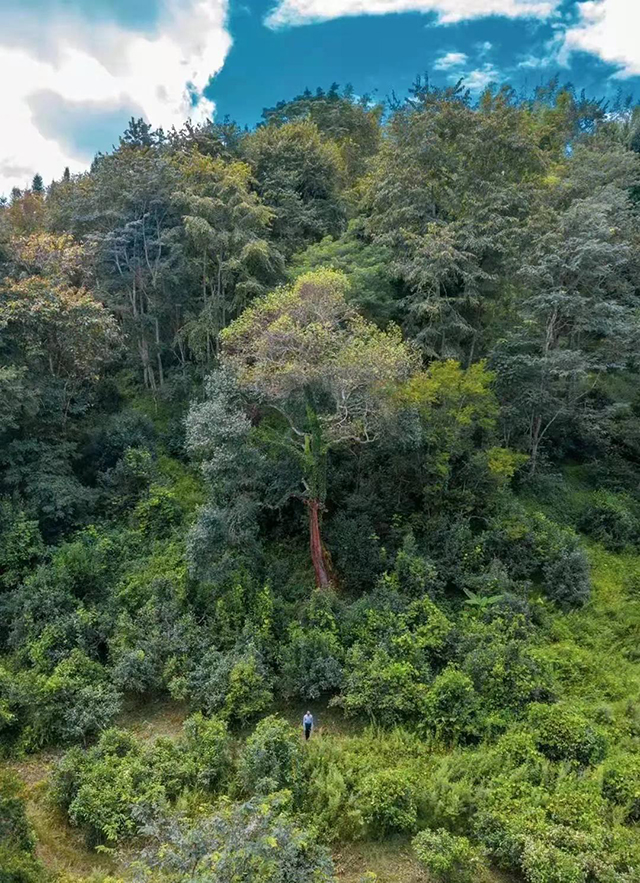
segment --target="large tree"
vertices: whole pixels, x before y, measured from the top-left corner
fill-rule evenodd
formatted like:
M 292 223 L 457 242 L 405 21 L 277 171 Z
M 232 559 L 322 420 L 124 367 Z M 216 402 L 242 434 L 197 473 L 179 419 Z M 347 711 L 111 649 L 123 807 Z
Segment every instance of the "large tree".
M 140 368 L 145 386 L 153 391 L 163 384 L 166 358 L 178 329 L 182 324 L 190 293 L 185 284 L 185 268 L 179 211 L 172 197 L 179 185 L 179 171 L 169 158 L 156 147 L 138 145 L 130 129 L 131 143 L 125 142 L 111 155 L 97 157 L 90 172 L 58 185 L 51 200 L 51 224 L 56 229 L 70 231 L 85 242 L 87 253 L 92 255 L 97 294 L 119 319 L 129 346 L 132 363 Z
M 458 89 L 422 91 L 414 101 L 397 109 L 389 122 L 375 168 L 368 185 L 369 230 L 377 243 L 391 248 L 393 268 L 405 286 L 404 327 L 417 339 L 428 356 L 455 357 L 469 364 L 486 350 L 487 325 L 497 304 L 501 310 L 510 298 L 510 267 L 520 245 L 531 202 L 549 161 L 532 120 L 507 88 L 496 94 L 486 92 L 477 108 L 472 106 L 469 94 Z
M 262 116 L 269 126 L 279 126 L 292 122 L 306 120 L 313 122 L 324 136 L 333 140 L 339 147 L 348 181 L 353 182 L 366 171 L 369 161 L 379 148 L 381 133 L 382 104 L 373 102 L 370 95 L 355 96 L 352 87 L 348 85 L 342 90 L 335 83 L 326 91 L 319 87 L 313 94 L 309 89 L 288 101 L 280 101 L 273 107 L 264 109 Z
M 279 127 L 269 126 L 258 129 L 243 141 L 243 155 L 253 168 L 257 190 L 263 201 L 274 212 L 273 235 L 278 246 L 286 256 L 312 242 L 318 241 L 325 236 L 339 232 L 344 224 L 344 209 L 341 198 L 343 164 L 339 149 L 335 143 L 321 134 L 315 124 L 310 119 L 287 123 Z
M 577 144 L 561 176 L 549 186 L 527 225 L 527 235 L 518 276 L 523 288 L 518 310 L 519 320 L 496 345 L 492 358 L 498 373 L 498 388 L 503 400 L 503 423 L 507 440 L 523 444 L 530 456 L 530 471 L 535 472 L 544 443 L 563 436 L 577 422 L 588 423 L 592 432 L 602 431 L 598 401 L 594 393 L 603 374 L 625 368 L 640 343 L 637 276 L 640 265 L 640 228 L 630 195 L 631 186 L 640 179 L 640 167 L 636 155 L 596 138 L 588 144 Z
M 250 189 L 252 181 L 250 166 L 241 162 L 229 162 L 204 156 L 194 150 L 178 163 L 181 175 L 180 188 L 174 195 L 175 202 L 182 212 L 189 259 L 196 290 L 201 291 L 201 302 L 198 309 L 192 312 L 180 333 L 198 357 L 210 365 L 219 332 L 252 300 L 281 278 L 283 272 L 281 255 L 268 240 L 272 213 Z
M 259 428 L 257 442 L 283 452 L 295 465 L 280 501 L 295 496 L 303 502 L 308 512 L 311 557 L 318 586 L 327 587 L 332 579 L 331 564 L 321 536 L 321 518 L 326 500 L 327 465 L 331 450 L 375 442 L 394 401 L 393 392 L 418 369 L 418 357 L 402 340 L 397 328 L 384 332 L 358 315 L 346 302 L 347 280 L 340 272 L 321 270 L 301 276 L 292 287 L 278 289 L 255 303 L 221 334 L 223 365 L 232 373 Z M 215 417 L 211 400 L 195 407 L 190 419 L 192 446 L 198 447 L 198 439 L 206 439 L 208 419 Z

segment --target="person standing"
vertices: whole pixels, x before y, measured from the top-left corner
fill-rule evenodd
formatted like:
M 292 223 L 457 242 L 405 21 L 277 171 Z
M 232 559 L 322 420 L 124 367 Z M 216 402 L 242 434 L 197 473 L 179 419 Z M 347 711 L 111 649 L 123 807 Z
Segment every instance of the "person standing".
M 313 726 L 313 717 L 310 711 L 307 711 L 303 718 L 303 725 L 305 740 L 308 741 L 310 737 Z

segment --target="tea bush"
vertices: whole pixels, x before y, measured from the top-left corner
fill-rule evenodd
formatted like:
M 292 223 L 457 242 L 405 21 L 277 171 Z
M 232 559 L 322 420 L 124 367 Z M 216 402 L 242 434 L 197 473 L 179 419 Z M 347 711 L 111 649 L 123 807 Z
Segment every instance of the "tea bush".
M 466 837 L 454 835 L 444 829 L 422 831 L 415 836 L 412 842 L 419 863 L 425 868 L 436 883 L 472 883 L 483 866 L 483 856 L 481 850 L 473 846 Z

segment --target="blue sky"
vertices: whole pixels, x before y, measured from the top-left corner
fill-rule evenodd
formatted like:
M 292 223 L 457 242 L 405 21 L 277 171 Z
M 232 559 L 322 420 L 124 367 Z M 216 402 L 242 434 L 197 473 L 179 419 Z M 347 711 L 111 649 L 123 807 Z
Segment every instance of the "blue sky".
M 0 0 L 0 108 L 4 125 L 0 135 L 0 194 L 15 185 L 23 186 L 37 170 L 48 180 L 60 176 L 66 164 L 74 171 L 85 169 L 96 151 L 109 149 L 132 114 L 144 116 L 157 126 L 180 125 L 188 115 L 197 120 L 229 114 L 243 124 L 255 124 L 263 108 L 310 87 L 351 82 L 357 93 L 372 92 L 382 99 L 393 90 L 403 95 L 417 73 L 427 70 L 434 81 L 443 84 L 462 76 L 477 94 L 488 82 L 508 80 L 513 86 L 531 88 L 554 73 L 593 94 L 640 93 L 640 0 L 295 0 L 19 0 Z

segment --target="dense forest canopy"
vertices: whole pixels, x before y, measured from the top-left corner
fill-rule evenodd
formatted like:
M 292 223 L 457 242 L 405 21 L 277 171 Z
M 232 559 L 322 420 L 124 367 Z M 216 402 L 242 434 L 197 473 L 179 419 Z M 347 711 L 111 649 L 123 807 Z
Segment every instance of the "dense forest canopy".
M 487 89 L 477 101 L 461 85 L 442 90 L 419 78 L 406 99 L 378 103 L 335 85 L 277 103 L 251 131 L 226 120 L 164 132 L 134 118 L 112 153 L 97 155 L 89 171 L 12 193 L 0 208 L 0 741 L 8 770 L 0 770 L 0 881 L 39 883 L 61 872 L 41 862 L 19 782 L 8 767 L 43 750 L 65 749 L 48 776 L 48 798 L 93 847 L 123 848 L 110 876 L 162 881 L 332 881 L 336 872 L 328 850 L 356 842 L 413 843 L 413 862 L 434 882 L 494 881 L 501 871 L 527 883 L 636 883 L 640 867 L 640 111 L 630 106 L 611 108 L 552 82 L 524 98 L 507 87 Z M 153 701 L 179 703 L 186 718 L 180 735 L 145 741 L 122 724 L 127 709 Z M 308 708 L 340 724 L 304 744 L 290 724 Z

